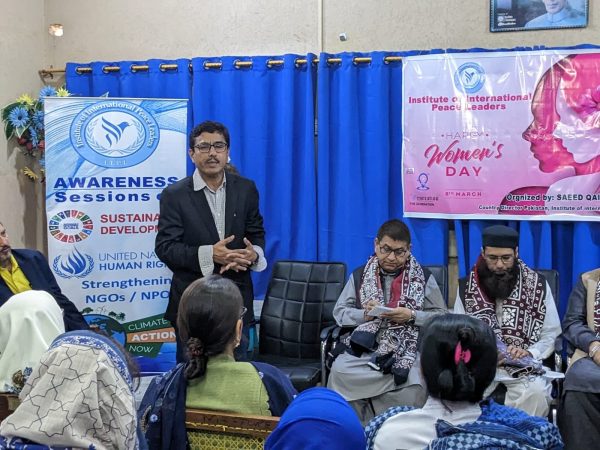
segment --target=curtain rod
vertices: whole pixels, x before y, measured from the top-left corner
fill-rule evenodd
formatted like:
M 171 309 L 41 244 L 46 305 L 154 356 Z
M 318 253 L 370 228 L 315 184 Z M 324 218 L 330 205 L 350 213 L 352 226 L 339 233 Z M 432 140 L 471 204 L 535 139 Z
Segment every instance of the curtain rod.
M 42 69 L 38 71 L 40 78 L 43 80 L 47 78 L 53 78 L 55 74 L 64 73 L 65 69 L 50 68 L 48 69 Z M 234 67 L 238 69 L 253 67 L 253 61 L 235 60 Z M 222 62 L 205 62 L 203 65 L 204 69 L 222 69 Z M 266 62 L 267 68 L 283 66 L 285 60 L 271 59 Z M 372 62 L 372 57 L 356 57 L 352 60 L 354 64 L 368 64 Z M 130 68 L 132 72 L 143 71 L 149 71 L 149 65 L 140 65 L 132 64 Z M 159 69 L 163 71 L 174 70 L 178 68 L 178 64 L 160 64 Z M 105 73 L 120 72 L 120 66 L 115 66 L 107 65 L 102 68 Z M 399 56 L 386 56 L 383 61 L 387 64 L 394 62 L 399 62 L 403 58 Z M 75 69 L 78 74 L 92 73 L 92 68 L 83 66 Z M 304 58 L 299 58 L 294 61 L 296 66 L 306 65 L 309 61 Z M 327 64 L 338 64 L 342 62 L 342 58 L 327 58 Z M 312 61 L 314 65 L 319 63 L 319 59 L 316 58 Z M 192 64 L 189 64 L 189 70 L 192 71 Z

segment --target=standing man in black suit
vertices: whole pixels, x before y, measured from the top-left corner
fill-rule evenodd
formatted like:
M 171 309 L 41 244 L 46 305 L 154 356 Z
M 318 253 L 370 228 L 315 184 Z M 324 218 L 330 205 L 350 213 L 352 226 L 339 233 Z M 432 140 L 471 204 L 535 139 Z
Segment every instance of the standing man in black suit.
M 90 329 L 82 315 L 72 302 L 64 295 L 58 285 L 45 257 L 38 250 L 22 249 L 12 249 L 4 225 L 0 222 L 0 306 L 15 294 L 30 290 L 43 290 L 52 295 L 63 312 L 65 331 Z
M 155 248 L 156 255 L 166 264 L 173 273 L 169 302 L 165 316 L 175 327 L 179 302 L 183 292 L 194 280 L 213 273 L 221 274 L 235 282 L 242 294 L 247 312 L 244 316 L 244 336 L 248 334 L 248 326 L 253 320 L 253 289 L 250 271 L 263 271 L 267 265 L 263 250 L 265 245 L 263 222 L 259 209 L 258 191 L 253 181 L 225 171 L 225 167 L 229 160 L 230 138 L 227 128 L 220 122 L 205 121 L 192 130 L 189 140 L 189 155 L 196 167 L 194 174 L 164 189 L 160 199 L 160 216 Z M 186 343 L 180 342 L 177 334 L 177 362 L 184 361 Z M 241 351 L 237 356 L 241 358 L 245 352 Z

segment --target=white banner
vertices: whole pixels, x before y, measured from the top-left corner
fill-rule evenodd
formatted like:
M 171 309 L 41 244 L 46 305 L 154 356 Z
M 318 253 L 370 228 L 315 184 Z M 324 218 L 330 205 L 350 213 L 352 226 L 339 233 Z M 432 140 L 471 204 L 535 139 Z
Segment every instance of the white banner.
M 80 309 L 91 326 L 106 332 L 122 344 L 134 355 L 141 356 L 139 363 L 142 371 L 161 371 L 170 368 L 174 362 L 175 336 L 169 322 L 162 319 L 169 297 L 171 273 L 155 255 L 154 248 L 159 212 L 159 197 L 164 187 L 184 177 L 186 169 L 186 138 L 187 100 L 74 98 L 46 98 L 45 104 L 46 170 L 46 208 L 48 223 L 49 261 L 63 292 Z

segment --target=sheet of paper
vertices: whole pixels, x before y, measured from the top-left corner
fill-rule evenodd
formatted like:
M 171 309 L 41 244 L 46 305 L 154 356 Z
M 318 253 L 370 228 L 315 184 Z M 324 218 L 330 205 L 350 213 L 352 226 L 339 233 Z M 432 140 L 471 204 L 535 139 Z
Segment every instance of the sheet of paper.
M 376 306 L 367 313 L 368 316 L 380 317 L 382 313 L 389 312 L 393 311 L 395 309 L 388 307 L 380 305 Z

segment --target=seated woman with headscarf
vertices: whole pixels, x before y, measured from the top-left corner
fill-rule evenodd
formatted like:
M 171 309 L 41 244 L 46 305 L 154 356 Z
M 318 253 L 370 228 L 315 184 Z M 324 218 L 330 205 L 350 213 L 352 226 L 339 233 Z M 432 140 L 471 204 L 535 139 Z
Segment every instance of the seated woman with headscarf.
M 364 430 L 355 412 L 345 399 L 338 393 L 329 389 L 321 387 L 316 387 L 304 391 L 296 397 L 284 413 L 275 429 L 269 436 L 265 443 L 264 450 L 365 450 L 365 439 Z
M 520 410 L 497 404 L 490 399 L 482 401 L 484 391 L 494 378 L 498 359 L 495 335 L 491 328 L 481 320 L 465 315 L 454 314 L 434 317 L 427 325 L 422 335 L 421 348 L 421 367 L 430 395 L 423 408 L 394 407 L 374 418 L 366 428 L 368 449 L 448 449 L 455 448 L 468 449 L 491 448 L 514 449 L 532 448 L 541 449 L 562 449 L 563 445 L 557 428 L 545 419 L 531 416 Z
M 44 291 L 29 290 L 12 296 L 0 308 L 0 392 L 17 393 L 21 390 L 27 377 L 40 358 L 48 349 L 54 339 L 65 331 L 62 312 L 52 295 Z
M 189 362 L 180 364 L 168 373 L 154 380 L 148 388 L 139 408 L 140 421 L 150 448 L 155 449 L 186 448 L 187 438 L 185 427 L 185 407 L 243 414 L 280 416 L 296 394 L 288 377 L 276 368 L 267 364 L 255 362 L 238 362 L 234 360 L 233 352 L 240 342 L 242 330 L 242 318 L 245 311 L 242 305 L 242 297 L 238 288 L 233 282 L 218 275 L 209 275 L 193 282 L 184 292 L 179 305 L 177 325 L 182 341 L 187 343 Z
M 137 421 L 132 378 L 128 365 L 128 359 L 120 347 L 107 337 L 87 330 L 81 330 L 63 334 L 56 339 L 33 370 L 19 396 L 21 403 L 15 411 L 0 424 L 0 449 L 20 449 L 24 450 L 51 449 L 145 449 L 145 445 L 140 446 L 137 433 Z

